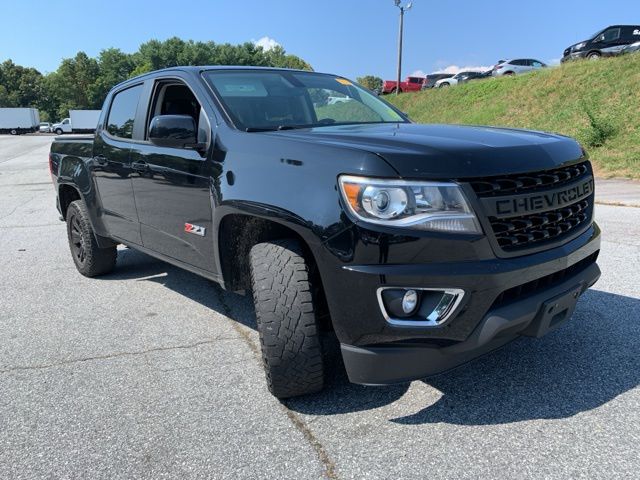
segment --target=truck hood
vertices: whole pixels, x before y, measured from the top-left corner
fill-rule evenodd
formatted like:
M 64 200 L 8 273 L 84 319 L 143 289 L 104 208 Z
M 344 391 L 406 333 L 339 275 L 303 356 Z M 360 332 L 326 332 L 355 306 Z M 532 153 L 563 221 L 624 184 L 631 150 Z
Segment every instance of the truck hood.
M 575 140 L 564 136 L 541 132 L 513 129 L 476 126 L 441 125 L 427 125 L 408 123 L 394 124 L 380 124 L 332 126 L 300 130 L 281 131 L 273 134 L 304 140 L 363 150 L 379 155 L 396 170 L 401 177 L 439 179 L 466 178 L 528 172 L 549 169 L 581 158 L 585 153 Z

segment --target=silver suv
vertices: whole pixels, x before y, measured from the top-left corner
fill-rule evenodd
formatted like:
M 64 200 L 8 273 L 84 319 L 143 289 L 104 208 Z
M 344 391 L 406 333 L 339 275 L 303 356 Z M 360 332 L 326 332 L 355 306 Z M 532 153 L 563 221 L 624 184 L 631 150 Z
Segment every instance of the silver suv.
M 514 75 L 523 73 L 547 67 L 548 66 L 539 60 L 531 59 L 513 59 L 498 64 L 493 70 L 492 76 Z

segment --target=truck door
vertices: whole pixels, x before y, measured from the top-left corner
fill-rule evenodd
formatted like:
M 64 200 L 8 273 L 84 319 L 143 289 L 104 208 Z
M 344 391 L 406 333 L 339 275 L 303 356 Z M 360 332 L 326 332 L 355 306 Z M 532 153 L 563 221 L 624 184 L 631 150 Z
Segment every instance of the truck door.
M 114 94 L 107 116 L 105 124 L 97 129 L 94 144 L 92 171 L 100 201 L 100 214 L 109 234 L 114 236 L 121 240 L 141 245 L 140 228 L 134 198 L 131 176 L 132 172 L 130 155 L 135 117 L 143 86 L 139 84 L 120 91 Z
M 161 79 L 155 81 L 149 103 L 143 142 L 136 142 L 131 151 L 132 166 L 135 170 L 133 178 L 134 193 L 140 222 L 143 246 L 149 249 L 206 271 L 215 272 L 214 261 L 214 232 L 212 226 L 212 204 L 215 188 L 210 179 L 219 177 L 214 172 L 213 162 L 204 151 L 156 146 L 148 142 L 148 127 L 151 120 L 157 115 L 188 115 L 193 117 L 200 133 L 198 141 L 210 146 L 211 126 L 201 104 L 188 86 L 180 79 Z
M 622 39 L 622 32 L 620 27 L 617 27 L 608 29 L 599 36 L 596 40 L 598 43 L 598 47 L 604 55 L 614 55 L 620 52 L 620 50 L 624 47 L 624 43 Z
M 63 132 L 66 133 L 71 133 L 72 131 L 71 123 L 69 118 L 65 118 L 61 123 L 61 127 Z

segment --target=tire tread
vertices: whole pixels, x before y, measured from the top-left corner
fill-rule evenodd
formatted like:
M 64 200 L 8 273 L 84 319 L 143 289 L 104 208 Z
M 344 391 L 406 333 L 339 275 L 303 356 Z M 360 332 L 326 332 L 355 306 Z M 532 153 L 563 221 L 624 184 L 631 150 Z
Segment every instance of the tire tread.
M 250 269 L 257 323 L 268 387 L 272 394 L 280 399 L 317 392 L 323 388 L 324 380 L 324 365 L 313 300 L 309 269 L 299 242 L 293 239 L 286 239 L 255 245 L 250 251 Z
M 100 248 L 97 243 L 92 226 L 89 220 L 89 215 L 86 206 L 82 200 L 76 200 L 69 205 L 66 216 L 67 220 L 67 230 L 69 238 L 69 242 L 71 242 L 70 233 L 70 220 L 74 215 L 78 216 L 83 233 L 83 237 L 91 240 L 85 247 L 87 257 L 84 264 L 79 264 L 72 252 L 72 257 L 78 271 L 83 275 L 87 277 L 94 277 L 106 274 L 112 271 L 115 267 L 117 259 L 117 250 L 116 246 L 105 248 Z

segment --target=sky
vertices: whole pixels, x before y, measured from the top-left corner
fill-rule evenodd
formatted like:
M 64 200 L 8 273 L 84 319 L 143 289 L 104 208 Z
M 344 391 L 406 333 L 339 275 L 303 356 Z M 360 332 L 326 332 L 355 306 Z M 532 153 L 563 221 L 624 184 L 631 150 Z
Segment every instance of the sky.
M 161 40 L 174 36 L 187 40 L 239 43 L 252 40 L 266 47 L 281 44 L 288 53 L 298 55 L 311 64 L 315 70 L 337 74 L 352 78 L 369 74 L 395 79 L 397 64 L 398 11 L 393 0 L 241 0 L 172 1 L 162 0 L 56 1 L 24 0 L 5 3 L 2 7 L 3 26 L 0 30 L 0 61 L 11 59 L 18 64 L 34 67 L 44 73 L 55 70 L 63 58 L 74 56 L 80 50 L 94 57 L 104 48 L 115 47 L 127 52 L 135 52 L 140 44 L 153 38 Z M 447 70 L 455 72 L 462 68 L 491 66 L 499 60 L 517 57 L 532 57 L 547 63 L 557 63 L 566 47 L 611 24 L 622 23 L 640 24 L 640 6 L 638 0 L 507 0 L 413 0 L 413 6 L 405 15 L 403 62 L 403 75 Z

